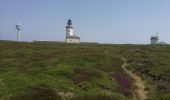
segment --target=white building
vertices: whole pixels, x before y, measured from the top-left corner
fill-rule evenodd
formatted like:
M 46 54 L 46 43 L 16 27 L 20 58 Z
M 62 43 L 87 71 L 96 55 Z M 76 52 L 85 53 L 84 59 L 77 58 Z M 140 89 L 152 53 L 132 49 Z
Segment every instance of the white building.
M 73 26 L 71 21 L 73 21 L 69 18 L 66 28 L 66 43 L 80 43 L 80 37 L 74 35 Z
M 157 44 L 159 39 L 157 36 L 152 36 L 151 39 L 151 44 Z
M 156 36 L 151 36 L 150 40 L 151 38 L 151 44 L 157 44 L 159 39 L 159 37 L 157 36 L 157 32 L 156 35 Z

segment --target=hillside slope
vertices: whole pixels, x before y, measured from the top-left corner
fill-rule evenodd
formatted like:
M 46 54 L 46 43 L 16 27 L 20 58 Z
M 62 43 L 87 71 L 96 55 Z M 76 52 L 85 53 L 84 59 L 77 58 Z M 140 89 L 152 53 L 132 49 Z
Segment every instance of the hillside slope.
M 4 41 L 0 41 L 0 99 L 11 100 L 15 99 L 16 100 L 60 100 L 64 99 L 79 100 L 131 100 L 134 94 L 135 88 L 133 84 L 133 80 L 126 74 L 122 68 L 123 61 L 120 59 L 123 57 L 127 59 L 127 68 L 142 77 L 148 84 L 146 90 L 150 92 L 149 96 L 151 100 L 168 100 L 170 95 L 170 91 L 168 82 L 170 77 L 169 75 L 170 69 L 169 64 L 170 53 L 169 55 L 170 46 L 162 46 L 140 45 L 129 45 L 85 44 L 75 44 L 53 43 L 20 43 Z
M 115 48 L 112 47 L 112 45 L 83 44 L 72 44 L 40 43 L 25 43 L 7 42 L 1 41 L 0 44 L 0 78 L 1 86 L 0 97 L 3 99 L 29 100 L 44 100 L 67 99 L 80 100 L 86 98 L 94 100 L 98 100 L 100 98 L 113 100 L 117 99 L 121 100 L 130 99 L 132 95 L 131 94 L 130 80 L 123 72 L 121 67 L 122 63 L 121 59 L 114 54 Z M 128 82 L 128 84 L 123 84 L 119 78 L 122 78 Z

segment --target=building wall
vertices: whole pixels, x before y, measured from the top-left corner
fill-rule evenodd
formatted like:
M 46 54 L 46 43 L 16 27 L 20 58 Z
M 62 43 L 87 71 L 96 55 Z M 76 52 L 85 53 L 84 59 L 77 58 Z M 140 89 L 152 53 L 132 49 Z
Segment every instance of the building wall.
M 156 44 L 157 43 L 157 39 L 152 39 L 151 42 L 151 44 Z
M 157 38 L 159 37 L 151 37 L 151 44 L 157 44 L 159 39 Z
M 73 36 L 73 28 L 66 28 L 66 36 Z
M 66 40 L 67 43 L 80 43 L 80 39 L 76 39 L 68 38 Z

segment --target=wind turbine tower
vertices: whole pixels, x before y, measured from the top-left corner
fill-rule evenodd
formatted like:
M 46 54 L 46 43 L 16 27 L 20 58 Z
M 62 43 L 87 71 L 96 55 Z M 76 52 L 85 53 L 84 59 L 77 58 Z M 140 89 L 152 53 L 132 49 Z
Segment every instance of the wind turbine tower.
M 17 36 L 17 41 L 20 42 L 20 33 L 21 27 L 20 22 L 17 26 L 16 24 Z

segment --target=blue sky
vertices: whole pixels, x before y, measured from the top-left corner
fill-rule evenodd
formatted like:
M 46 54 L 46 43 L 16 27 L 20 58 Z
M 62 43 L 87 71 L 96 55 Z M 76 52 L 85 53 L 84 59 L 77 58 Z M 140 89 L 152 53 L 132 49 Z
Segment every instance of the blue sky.
M 68 19 L 70 16 L 73 21 L 75 35 L 81 36 L 81 41 L 97 42 L 104 43 L 126 43 L 143 44 L 150 43 L 150 36 L 154 35 L 157 31 L 160 39 L 160 40 L 165 42 L 170 43 L 170 0 L 0 0 L 0 39 L 7 40 L 16 40 L 16 32 L 15 25 L 20 21 L 22 26 L 21 35 L 21 40 L 24 41 L 42 40 L 59 41 L 65 41 L 65 27 Z

